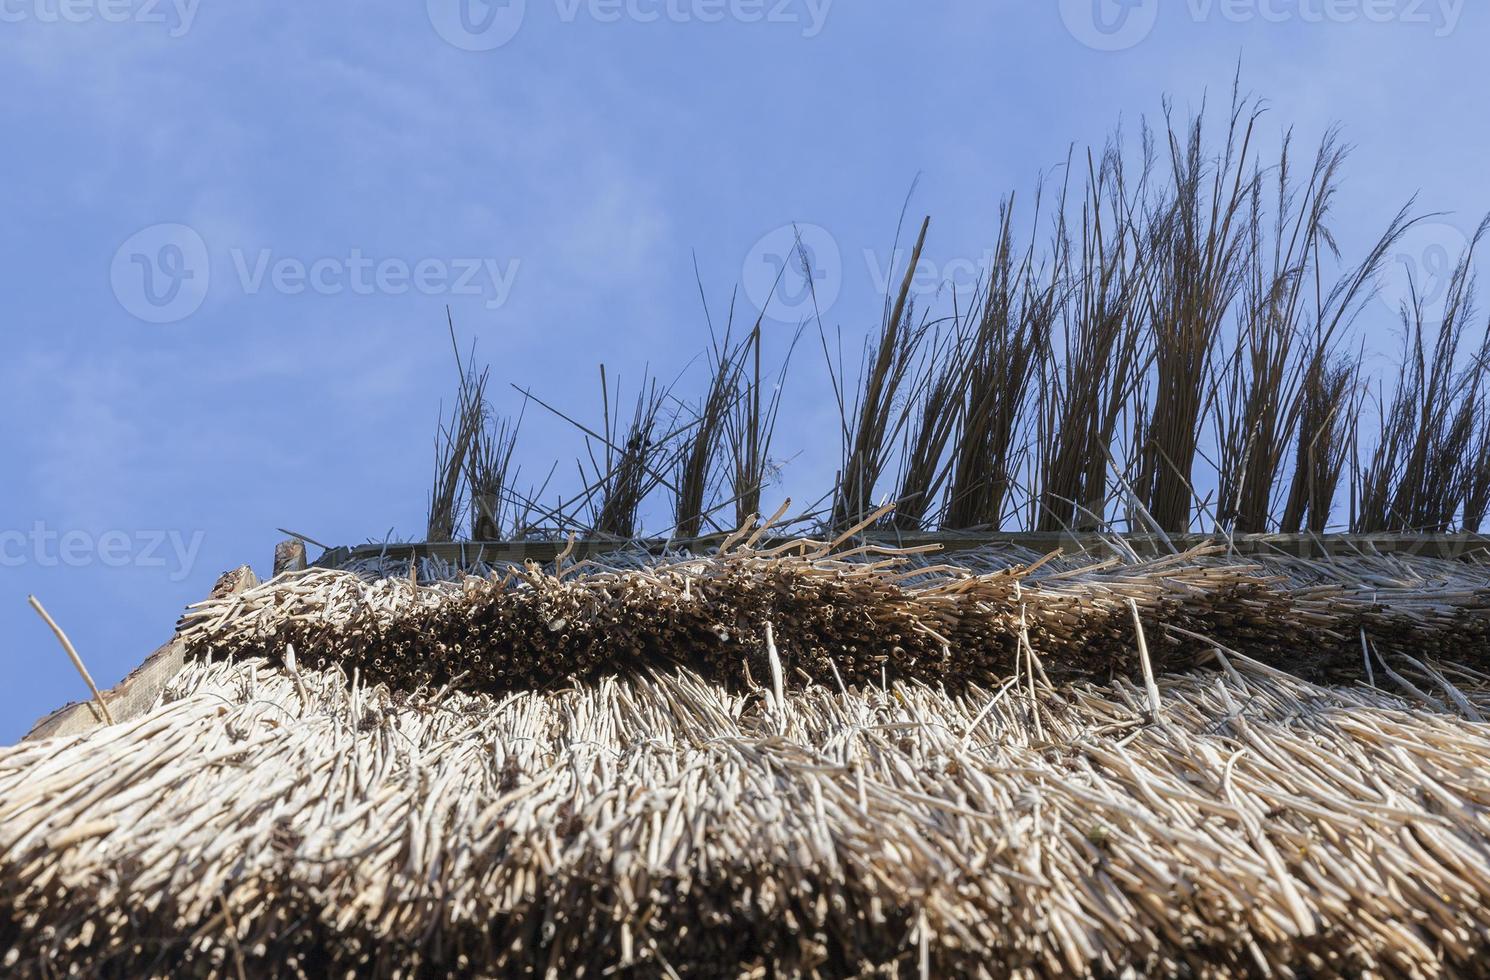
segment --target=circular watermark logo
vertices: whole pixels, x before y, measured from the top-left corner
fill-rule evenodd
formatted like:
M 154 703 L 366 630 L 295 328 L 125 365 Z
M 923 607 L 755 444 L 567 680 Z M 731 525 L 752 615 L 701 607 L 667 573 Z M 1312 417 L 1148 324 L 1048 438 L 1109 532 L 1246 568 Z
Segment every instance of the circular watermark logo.
M 480 52 L 495 50 L 510 42 L 522 27 L 526 10 L 526 0 L 426 0 L 427 11 L 431 23 L 440 37 L 453 46 L 465 51 Z
M 1157 22 L 1159 0 L 1059 0 L 1060 14 L 1069 33 L 1087 47 L 1100 51 L 1120 51 L 1130 49 L 1145 40 L 1152 32 Z
M 194 229 L 182 224 L 164 223 L 147 227 L 134 234 L 118 247 L 111 263 L 110 278 L 113 292 L 123 308 L 132 315 L 147 322 L 160 324 L 177 322 L 193 314 L 204 303 L 210 280 L 210 263 L 206 243 Z
M 742 272 L 742 283 L 747 297 L 757 310 L 778 321 L 790 322 L 827 312 L 837 300 L 842 287 L 843 269 L 841 251 L 835 238 L 822 225 L 790 224 L 776 228 L 757 241 L 746 257 Z
M 1424 221 L 1415 225 L 1399 239 L 1383 266 L 1379 278 L 1379 297 L 1395 312 L 1412 305 L 1415 296 L 1422 307 L 1425 320 L 1430 323 L 1441 320 L 1445 312 L 1450 288 L 1455 271 L 1470 245 L 1470 238 L 1459 226 L 1443 221 Z

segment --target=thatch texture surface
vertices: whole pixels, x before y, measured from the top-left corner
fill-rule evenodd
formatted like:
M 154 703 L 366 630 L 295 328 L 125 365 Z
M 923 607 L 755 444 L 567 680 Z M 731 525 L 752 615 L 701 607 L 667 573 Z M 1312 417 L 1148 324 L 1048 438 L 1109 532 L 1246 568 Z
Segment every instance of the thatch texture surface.
M 22 976 L 356 976 L 863 975 L 1490 976 L 1490 676 L 1484 674 L 1487 576 L 1481 565 L 1416 558 L 1240 559 L 1205 553 L 1126 563 L 967 554 L 951 567 L 932 557 L 857 553 L 809 544 L 631 566 L 526 567 L 426 584 L 356 571 L 309 569 L 192 607 L 177 634 L 187 661 L 146 713 L 115 725 L 0 749 L 0 970 Z
M 786 678 L 829 684 L 912 677 L 932 682 L 995 684 L 1013 669 L 1024 635 L 1053 679 L 1102 677 L 1136 668 L 1135 633 L 1127 601 L 1138 605 L 1158 668 L 1183 666 L 1211 647 L 1194 633 L 1311 680 L 1362 676 L 1367 642 L 1386 653 L 1447 657 L 1465 665 L 1490 662 L 1490 566 L 1422 557 L 1246 558 L 1196 551 L 1153 560 L 1000 560 L 1000 555 L 958 555 L 956 565 L 869 554 L 829 555 L 825 546 L 678 559 L 622 570 L 589 564 L 554 570 L 533 564 L 418 586 L 408 579 L 317 569 L 197 605 L 181 622 L 181 637 L 198 656 L 279 656 L 292 645 L 310 665 L 357 665 L 366 675 L 407 688 L 451 682 L 492 692 L 547 687 L 647 666 L 685 666 L 715 680 L 738 684 L 768 678 L 764 625 L 772 623 Z
M 1490 727 L 1422 710 L 1378 691 L 1322 689 L 1231 658 L 1235 669 L 1164 680 L 1160 722 L 1147 723 L 1144 692 L 1128 684 L 1035 690 L 1025 680 L 956 696 L 914 682 L 883 689 L 735 693 L 683 672 L 544 693 L 398 692 L 329 670 L 290 669 L 260 660 L 189 665 L 150 715 L 79 738 L 36 741 L 0 753 L 0 934 L 7 971 L 29 976 L 166 974 L 568 975 L 630 964 L 643 974 L 743 974 L 756 970 L 1012 975 L 1142 974 L 1485 975 L 1490 940 Z M 1490 711 L 1490 697 L 1461 692 L 1469 708 Z

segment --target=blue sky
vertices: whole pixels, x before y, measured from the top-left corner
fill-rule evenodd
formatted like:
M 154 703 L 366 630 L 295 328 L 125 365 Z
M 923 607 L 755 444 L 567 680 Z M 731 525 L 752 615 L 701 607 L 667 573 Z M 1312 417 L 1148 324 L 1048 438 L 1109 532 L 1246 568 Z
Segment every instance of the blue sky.
M 421 533 L 434 422 L 453 375 L 444 309 L 451 306 L 462 344 L 476 340 L 508 407 L 514 381 L 573 411 L 594 416 L 597 362 L 635 382 L 647 366 L 668 379 L 707 343 L 693 261 L 718 315 L 737 283 L 748 307 L 786 225 L 813 226 L 829 261 L 827 323 L 855 339 L 874 323 L 900 203 L 919 176 L 912 212 L 933 215 L 928 266 L 955 279 L 992 246 L 999 199 L 1061 164 L 1071 143 L 1099 145 L 1120 119 L 1131 129 L 1169 93 L 1182 109 L 1226 95 L 1239 58 L 1245 87 L 1270 101 L 1266 133 L 1291 125 L 1311 144 L 1334 121 L 1355 147 L 1333 224 L 1347 256 L 1358 255 L 1409 195 L 1446 216 L 1425 226 L 1404 257 L 1424 263 L 1458 244 L 1490 207 L 1484 106 L 1490 10 L 1459 0 L 855 0 L 465 0 L 258 5 L 187 0 L 0 0 L 0 80 L 4 83 L 0 245 L 4 479 L 0 484 L 0 743 L 18 738 L 41 713 L 83 694 L 80 682 L 24 598 L 34 591 L 70 633 L 101 685 L 112 684 L 167 637 L 183 606 L 204 596 L 219 572 L 246 561 L 265 574 L 279 526 L 337 544 Z M 801 348 L 776 444 L 793 461 L 786 489 L 821 485 L 833 472 L 837 425 L 818 352 Z M 582 448 L 564 425 L 530 412 L 520 453 L 530 477 Z M 1390 307 L 1379 303 L 1361 323 L 1378 360 L 1395 351 Z M 768 324 L 777 349 L 794 328 L 789 313 Z

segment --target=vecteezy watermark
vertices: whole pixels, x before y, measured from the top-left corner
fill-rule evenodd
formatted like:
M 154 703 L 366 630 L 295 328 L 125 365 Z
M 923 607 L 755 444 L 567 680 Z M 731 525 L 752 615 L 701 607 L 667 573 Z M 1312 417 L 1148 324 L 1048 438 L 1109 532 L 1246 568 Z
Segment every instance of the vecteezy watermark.
M 1089 47 L 1101 51 L 1119 51 L 1134 47 L 1148 37 L 1157 23 L 1159 0 L 1059 0 L 1060 14 L 1067 29 L 1077 40 Z
M 14 568 L 23 566 L 80 568 L 92 566 L 167 570 L 171 582 L 179 582 L 188 577 L 194 568 L 205 534 L 200 529 L 187 534 L 179 530 L 108 530 L 98 534 L 76 529 L 59 531 L 37 520 L 30 530 L 0 529 L 0 567 Z
M 322 257 L 308 261 L 294 256 L 275 257 L 271 249 L 261 248 L 251 255 L 243 249 L 229 249 L 239 288 L 249 296 L 268 290 L 285 295 L 315 294 L 328 297 L 350 292 L 355 295 L 402 295 L 412 290 L 425 295 L 486 296 L 485 308 L 496 310 L 507 302 L 520 265 L 520 259 L 466 258 L 424 258 L 412 262 L 396 257 L 373 260 L 354 247 L 346 256 Z
M 427 13 L 432 25 L 441 38 L 451 45 L 466 51 L 490 51 L 505 45 L 515 37 L 522 26 L 526 13 L 526 0 L 426 0 Z
M 110 269 L 110 281 L 114 294 L 127 312 L 149 323 L 167 323 L 180 321 L 198 310 L 207 295 L 211 271 L 207 246 L 201 235 L 189 226 L 175 223 L 163 223 L 144 228 L 125 240 L 115 252 Z
M 0 0 L 0 23 L 82 24 L 93 22 L 151 25 L 164 29 L 171 38 L 180 38 L 191 30 L 201 0 Z
M 1467 0 L 1185 0 L 1192 19 L 1198 22 L 1208 21 L 1217 17 L 1235 23 L 1286 23 L 1295 21 L 1310 24 L 1348 24 L 1361 23 L 1413 25 L 1432 28 L 1436 37 L 1446 37 L 1457 29 Z
M 270 292 L 288 296 L 399 295 L 415 292 L 429 296 L 484 297 L 486 309 L 497 310 L 509 300 L 521 263 L 521 259 L 427 257 L 411 260 L 400 257 L 370 257 L 354 246 L 344 254 L 310 258 L 276 254 L 272 248 L 226 248 L 235 288 L 248 297 Z M 176 323 L 196 313 L 206 298 L 212 279 L 211 256 L 204 238 L 188 225 L 168 223 L 149 226 L 131 236 L 116 250 L 109 273 L 114 294 L 125 310 L 145 322 Z
M 1207 23 L 1219 20 L 1235 24 L 1352 24 L 1363 23 L 1408 25 L 1432 29 L 1435 37 L 1445 37 L 1457 31 L 1467 0 L 1164 0 L 1167 10 L 1183 9 L 1194 23 Z M 1059 0 L 1060 15 L 1068 30 L 1078 41 L 1095 50 L 1116 51 L 1130 49 L 1148 38 L 1157 24 L 1161 0 Z
M 552 0 L 558 21 L 568 25 L 584 19 L 598 24 L 631 23 L 713 24 L 722 22 L 799 26 L 802 37 L 810 39 L 822 34 L 834 0 Z M 465 51 L 490 51 L 509 43 L 520 31 L 527 14 L 528 0 L 425 0 L 429 19 L 439 36 L 452 45 Z
M 1421 305 L 1425 323 L 1440 322 L 1445 314 L 1454 274 L 1470 245 L 1469 236 L 1456 225 L 1442 220 L 1420 222 L 1412 226 L 1397 242 L 1383 265 L 1378 278 L 1378 297 L 1395 312 L 1411 307 L 1415 301 Z
M 844 259 L 843 249 L 831 233 L 820 225 L 793 224 L 775 228 L 758 240 L 750 250 L 742 268 L 742 282 L 746 296 L 755 309 L 776 322 L 796 322 L 828 314 L 845 289 L 866 281 L 874 297 L 888 301 L 895 299 L 907 282 L 907 268 L 914 250 L 901 244 L 892 250 L 864 248 L 860 254 L 864 279 L 859 279 L 858 262 Z M 953 293 L 970 298 L 985 284 L 998 254 L 993 247 L 974 255 L 939 257 L 924 252 L 910 274 L 908 292 L 918 303 Z
M 777 321 L 796 322 L 827 312 L 836 302 L 842 288 L 844 268 L 840 248 L 835 238 L 822 226 L 810 224 L 789 224 L 772 230 L 758 240 L 748 253 L 742 268 L 742 283 L 746 296 L 758 311 Z
M 990 247 L 977 257 L 956 257 L 941 259 L 923 254 L 917 266 L 911 273 L 908 293 L 919 300 L 950 291 L 965 297 L 973 294 L 985 280 L 996 258 L 996 251 Z M 863 257 L 875 296 L 888 297 L 899 291 L 905 283 L 906 268 L 912 253 L 911 249 L 902 247 L 885 254 L 873 249 L 864 249 Z

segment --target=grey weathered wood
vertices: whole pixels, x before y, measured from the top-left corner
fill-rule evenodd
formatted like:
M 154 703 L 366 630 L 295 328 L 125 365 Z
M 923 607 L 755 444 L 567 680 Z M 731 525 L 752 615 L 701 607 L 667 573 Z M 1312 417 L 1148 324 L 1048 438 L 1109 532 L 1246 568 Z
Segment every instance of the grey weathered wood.
M 174 638 L 154 652 L 138 667 L 113 688 L 102 694 L 116 723 L 127 721 L 149 710 L 165 687 L 176 675 L 184 664 L 185 647 Z M 37 722 L 23 740 L 83 734 L 101 725 L 92 701 L 72 702 L 54 711 Z M 210 594 L 213 599 L 235 594 L 259 583 L 250 566 L 245 565 L 220 575 Z
M 251 567 L 245 564 L 222 574 L 217 580 L 209 594 L 209 598 L 220 598 L 244 591 L 257 585 L 259 581 Z
M 149 710 L 165 686 L 180 670 L 184 662 L 184 646 L 174 639 L 150 655 L 143 664 L 113 688 L 103 694 L 116 723 L 127 721 Z M 82 734 L 101 726 L 91 701 L 79 701 L 63 706 L 37 722 L 23 740 L 28 741 L 52 737 Z
M 273 574 L 277 575 L 287 572 L 304 570 L 307 566 L 307 556 L 304 542 L 297 538 L 292 538 L 280 542 L 276 545 L 274 553 Z
M 1262 534 L 1238 535 L 1229 540 L 1217 535 L 1187 534 L 1169 536 L 1175 547 L 1184 550 L 1207 544 L 1233 548 L 1236 553 L 1252 555 L 1278 554 L 1307 558 L 1361 554 L 1401 554 L 1452 559 L 1476 557 L 1490 559 L 1490 536 L 1467 534 L 1439 535 L 1407 534 L 1335 534 L 1322 536 Z M 412 556 L 436 558 L 455 565 L 505 562 L 550 561 L 567 546 L 564 541 L 510 542 L 430 542 L 370 545 L 330 549 L 313 564 L 319 567 L 335 567 L 351 560 L 386 557 L 405 561 Z M 948 552 L 988 546 L 1021 547 L 1041 554 L 1060 550 L 1069 555 L 1086 552 L 1105 557 L 1114 553 L 1109 536 L 1085 533 L 1009 532 L 987 533 L 919 533 L 868 536 L 875 543 L 896 546 L 940 545 Z M 659 552 L 665 548 L 688 549 L 698 553 L 717 547 L 726 539 L 720 534 L 686 541 L 647 539 L 628 542 L 597 537 L 576 542 L 571 557 L 576 560 L 625 549 Z M 1167 550 L 1163 540 L 1154 535 L 1120 535 L 1125 544 L 1141 555 L 1156 556 Z M 765 548 L 781 542 L 769 540 L 759 546 Z

